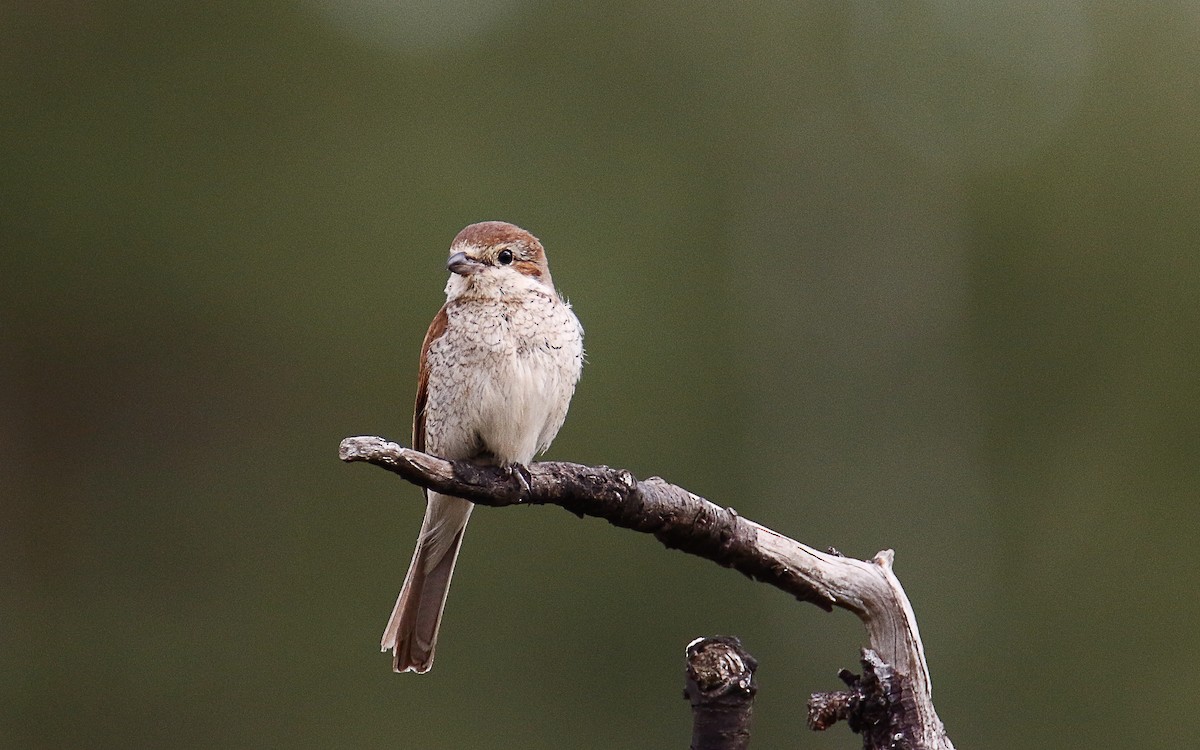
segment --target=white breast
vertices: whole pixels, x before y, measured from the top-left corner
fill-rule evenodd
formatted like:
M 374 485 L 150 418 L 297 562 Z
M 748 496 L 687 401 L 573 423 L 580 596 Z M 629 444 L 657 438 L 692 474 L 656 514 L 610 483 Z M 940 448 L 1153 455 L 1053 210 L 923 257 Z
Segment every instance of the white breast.
M 426 410 L 426 447 L 430 452 L 448 457 L 473 457 L 483 451 L 492 454 L 500 463 L 527 463 L 548 447 L 562 425 L 582 367 L 582 328 L 568 305 L 549 293 L 523 294 L 519 298 L 459 299 L 447 306 L 448 323 L 445 334 L 431 345 L 427 359 L 430 368 Z

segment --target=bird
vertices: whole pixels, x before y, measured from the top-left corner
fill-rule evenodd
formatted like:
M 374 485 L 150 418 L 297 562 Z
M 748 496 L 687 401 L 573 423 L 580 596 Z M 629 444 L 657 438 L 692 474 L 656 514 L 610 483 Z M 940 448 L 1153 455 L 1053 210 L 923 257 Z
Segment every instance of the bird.
M 468 225 L 456 235 L 449 249 L 446 301 L 430 324 L 420 351 L 412 440 L 414 449 L 449 459 L 463 459 L 516 471 L 548 448 L 563 424 L 584 364 L 583 329 L 570 304 L 555 289 L 542 242 L 527 231 L 507 222 L 487 221 Z M 393 651 L 393 671 L 424 673 L 431 668 L 447 594 L 473 504 L 465 500 L 426 490 L 426 511 L 405 580 L 381 641 L 381 651 Z

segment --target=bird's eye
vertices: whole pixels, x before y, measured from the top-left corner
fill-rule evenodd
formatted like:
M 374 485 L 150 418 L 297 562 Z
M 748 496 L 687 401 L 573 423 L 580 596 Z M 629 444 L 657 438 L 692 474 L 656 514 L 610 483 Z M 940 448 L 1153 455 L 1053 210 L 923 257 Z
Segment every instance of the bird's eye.
M 497 257 L 497 261 L 502 265 L 508 265 L 512 263 L 513 259 L 513 253 L 508 248 L 500 251 Z

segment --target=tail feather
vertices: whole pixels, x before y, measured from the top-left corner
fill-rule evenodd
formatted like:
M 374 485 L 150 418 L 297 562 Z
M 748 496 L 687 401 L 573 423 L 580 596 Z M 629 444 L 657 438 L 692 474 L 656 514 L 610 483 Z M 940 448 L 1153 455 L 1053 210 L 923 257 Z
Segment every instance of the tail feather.
M 432 666 L 438 632 L 453 573 L 472 505 L 468 501 L 431 494 L 422 531 L 401 591 L 381 640 L 381 650 L 393 650 L 393 669 L 397 672 L 413 671 L 419 673 L 427 672 Z

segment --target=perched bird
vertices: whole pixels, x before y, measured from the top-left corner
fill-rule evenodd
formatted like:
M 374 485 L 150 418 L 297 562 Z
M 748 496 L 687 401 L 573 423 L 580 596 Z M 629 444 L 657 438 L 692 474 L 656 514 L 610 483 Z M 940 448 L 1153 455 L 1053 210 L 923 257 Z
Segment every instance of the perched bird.
M 446 287 L 447 300 L 430 325 L 421 349 L 413 429 L 414 448 L 447 459 L 464 459 L 511 468 L 529 463 L 538 452 L 546 450 L 563 424 L 583 363 L 582 326 L 553 285 L 545 253 L 537 237 L 509 223 L 491 221 L 466 226 L 453 241 L 447 266 L 452 273 Z M 382 650 L 393 650 L 393 670 L 425 673 L 432 665 L 441 618 L 455 564 L 473 505 L 468 501 L 427 491 L 427 508 L 408 573 L 381 642 Z

